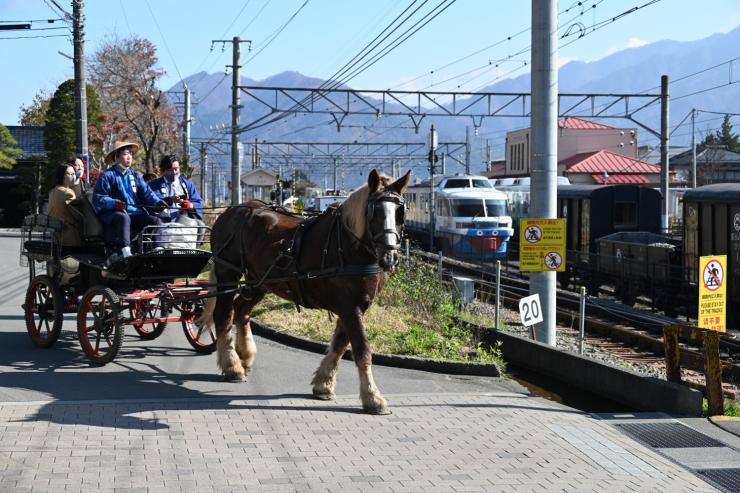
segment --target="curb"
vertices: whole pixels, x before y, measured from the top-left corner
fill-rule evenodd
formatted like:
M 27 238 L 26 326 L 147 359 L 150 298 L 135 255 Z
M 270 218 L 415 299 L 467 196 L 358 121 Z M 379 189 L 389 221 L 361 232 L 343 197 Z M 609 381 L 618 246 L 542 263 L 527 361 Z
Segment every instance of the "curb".
M 494 364 L 470 363 L 428 359 L 411 356 L 404 356 L 373 352 L 372 357 L 372 364 L 438 373 L 461 375 L 500 377 L 502 373 L 499 367 Z M 252 319 L 251 324 L 254 334 L 295 348 L 322 354 L 328 353 L 329 344 L 279 331 Z M 352 351 L 348 349 L 343 356 L 343 359 L 352 360 Z
M 713 416 L 708 418 L 711 423 L 725 431 L 734 435 L 740 437 L 740 417 L 726 416 Z

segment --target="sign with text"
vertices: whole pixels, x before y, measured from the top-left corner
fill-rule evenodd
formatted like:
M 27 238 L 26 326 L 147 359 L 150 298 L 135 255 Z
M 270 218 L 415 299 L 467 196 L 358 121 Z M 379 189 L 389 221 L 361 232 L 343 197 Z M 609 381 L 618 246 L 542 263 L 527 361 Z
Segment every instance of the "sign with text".
M 700 256 L 699 280 L 699 298 L 698 323 L 699 327 L 722 332 L 726 332 L 726 295 L 727 255 L 719 255 L 715 256 Z
M 561 272 L 565 271 L 566 229 L 565 218 L 555 219 L 521 218 L 520 223 L 520 272 L 545 272 L 552 271 Z
M 520 299 L 519 306 L 520 318 L 524 327 L 529 327 L 537 323 L 543 322 L 543 316 L 539 296 L 538 294 L 534 294 Z

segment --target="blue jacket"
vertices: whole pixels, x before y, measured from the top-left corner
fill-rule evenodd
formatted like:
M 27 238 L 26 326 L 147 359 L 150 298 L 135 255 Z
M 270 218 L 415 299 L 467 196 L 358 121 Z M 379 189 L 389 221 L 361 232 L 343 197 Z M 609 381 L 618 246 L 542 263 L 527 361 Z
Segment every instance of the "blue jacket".
M 194 184 L 180 175 L 178 179 L 186 195 L 188 200 L 192 203 L 198 218 L 202 219 L 203 215 L 203 201 Z M 163 176 L 148 182 L 148 185 L 160 199 L 176 195 L 172 183 L 165 180 Z M 176 220 L 179 212 L 172 207 L 166 212 L 172 221 Z
M 157 195 L 153 193 L 141 175 L 132 169 L 128 169 L 125 175 L 121 173 L 120 169 L 117 165 L 113 165 L 102 173 L 98 179 L 95 186 L 92 199 L 93 205 L 101 220 L 106 223 L 110 223 L 112 213 L 116 211 L 115 205 L 117 200 L 127 203 L 127 214 L 132 215 L 149 214 L 142 206 L 146 206 L 153 209 L 160 201 Z

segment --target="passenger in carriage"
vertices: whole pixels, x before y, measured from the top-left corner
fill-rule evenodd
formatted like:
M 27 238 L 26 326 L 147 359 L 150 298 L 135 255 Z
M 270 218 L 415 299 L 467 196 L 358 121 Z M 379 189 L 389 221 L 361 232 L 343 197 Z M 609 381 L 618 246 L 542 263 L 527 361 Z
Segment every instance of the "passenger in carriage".
M 172 206 L 161 215 L 164 222 L 175 222 L 180 213 L 186 211 L 188 216 L 202 221 L 203 207 L 203 201 L 194 184 L 180 175 L 180 162 L 174 155 L 166 155 L 159 162 L 160 177 L 149 182 L 149 186 L 160 199 L 172 201 Z
M 85 168 L 83 160 L 80 157 L 74 156 L 68 160 L 67 164 L 73 166 L 75 173 L 75 180 L 71 188 L 73 189 L 78 199 L 79 198 L 83 198 L 85 193 L 87 190 L 87 183 L 83 179 Z
M 139 148 L 138 144 L 127 142 L 116 142 L 113 148 L 105 157 L 105 163 L 116 163 L 102 173 L 98 179 L 94 189 L 93 204 L 104 226 L 104 240 L 115 250 L 109 259 L 109 264 L 120 257 L 126 258 L 131 255 L 131 238 L 135 238 L 146 226 L 161 226 L 161 221 L 154 213 L 164 210 L 172 203 L 160 199 L 153 193 L 140 174 L 131 168 L 134 154 Z M 157 249 L 156 237 L 143 239 Z
M 62 246 L 79 246 L 82 244 L 81 239 L 81 224 L 83 217 L 82 213 L 76 206 L 81 202 L 73 189 L 75 178 L 75 171 L 74 167 L 68 164 L 62 164 L 57 167 L 55 178 L 55 187 L 50 190 L 49 197 L 48 215 L 55 218 L 63 221 L 63 228 L 61 232 L 60 242 Z

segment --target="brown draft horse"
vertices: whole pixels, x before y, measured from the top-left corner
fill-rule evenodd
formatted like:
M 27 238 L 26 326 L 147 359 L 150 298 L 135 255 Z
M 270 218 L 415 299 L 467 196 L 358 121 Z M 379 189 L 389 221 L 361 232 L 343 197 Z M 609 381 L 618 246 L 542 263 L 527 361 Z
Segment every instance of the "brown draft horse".
M 350 342 L 360 378 L 360 397 L 365 411 L 374 414 L 389 414 L 387 403 L 375 384 L 371 370 L 372 355 L 363 324 L 363 315 L 386 282 L 386 274 L 397 266 L 404 212 L 402 194 L 408 185 L 410 172 L 395 181 L 372 170 L 367 183 L 355 191 L 339 207 L 332 207 L 311 221 L 287 214 L 280 209 L 255 200 L 230 208 L 218 217 L 211 231 L 211 244 L 215 263 L 211 273 L 211 285 L 217 285 L 220 292 L 244 279 L 237 296 L 232 291 L 210 298 L 198 323 L 202 327 L 216 326 L 218 364 L 226 381 L 243 381 L 254 362 L 256 347 L 251 331 L 250 320 L 252 310 L 268 291 L 304 307 L 328 310 L 339 316 L 329 350 L 316 371 L 312 381 L 314 397 L 324 400 L 333 399 L 339 361 Z M 236 329 L 236 346 L 232 338 L 232 322 Z

